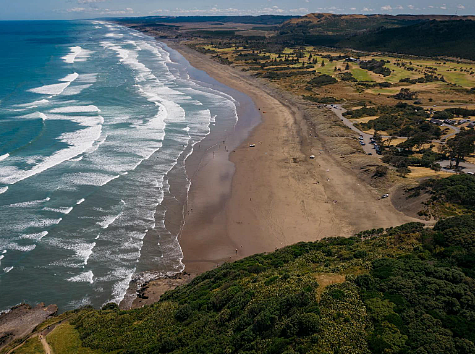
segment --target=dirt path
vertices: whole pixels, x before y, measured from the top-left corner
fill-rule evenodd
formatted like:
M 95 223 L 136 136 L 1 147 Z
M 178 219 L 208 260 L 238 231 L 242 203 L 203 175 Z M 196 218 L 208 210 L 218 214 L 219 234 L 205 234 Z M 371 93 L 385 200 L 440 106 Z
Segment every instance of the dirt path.
M 46 354 L 53 354 L 53 352 L 51 348 L 47 342 L 45 336 L 41 334 L 39 334 L 39 338 L 43 346 L 43 348 Z

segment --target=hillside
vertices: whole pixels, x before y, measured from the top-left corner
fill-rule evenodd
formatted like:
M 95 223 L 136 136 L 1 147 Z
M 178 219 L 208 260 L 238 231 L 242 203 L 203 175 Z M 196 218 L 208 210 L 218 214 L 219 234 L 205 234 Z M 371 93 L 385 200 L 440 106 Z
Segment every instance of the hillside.
M 373 15 L 362 15 L 358 14 L 348 15 L 341 15 L 326 13 L 312 13 L 307 15 L 290 19 L 283 23 L 281 27 L 281 34 L 292 33 L 301 31 L 309 35 L 338 34 L 352 35 L 361 32 L 366 32 L 383 28 L 395 28 L 409 26 L 423 22 L 436 21 L 475 20 L 475 16 L 428 15 L 383 15 L 379 14 Z
M 159 16 L 137 17 L 129 17 L 114 19 L 116 22 L 135 23 L 137 22 L 142 24 L 153 23 L 171 23 L 169 24 L 178 23 L 204 23 L 211 22 L 224 24 L 225 23 L 233 23 L 267 25 L 278 25 L 298 16 L 281 15 L 283 16 L 275 15 L 262 15 L 258 16 Z
M 269 254 L 255 255 L 202 274 L 187 285 L 166 293 L 159 302 L 151 306 L 129 311 L 120 311 L 114 303 L 99 310 L 88 308 L 64 314 L 44 324 L 41 329 L 63 320 L 45 337 L 55 353 L 327 353 L 475 353 L 475 218 L 467 215 L 439 221 L 433 230 L 424 229 L 422 224 L 412 223 L 393 228 L 366 231 L 350 238 L 334 238 L 312 243 L 300 243 Z M 16 354 L 27 353 L 30 347 L 42 347 L 33 336 Z
M 370 15 L 372 16 L 353 15 L 310 14 L 297 19 L 291 19 L 281 25 L 279 35 L 274 39 L 278 42 L 296 44 L 319 45 L 358 49 L 366 51 L 381 51 L 424 56 L 445 56 L 475 59 L 475 44 L 473 40 L 473 33 L 475 33 L 475 16 L 460 17 L 456 16 L 408 16 Z
M 475 60 L 475 43 L 472 36 L 475 32 L 475 21 L 471 20 L 461 21 L 439 21 L 433 20 L 405 27 L 385 29 L 361 36 L 356 36 L 340 42 L 338 46 L 349 46 L 356 49 L 360 49 L 368 51 L 381 51 L 415 55 L 424 56 L 446 56 L 457 57 Z

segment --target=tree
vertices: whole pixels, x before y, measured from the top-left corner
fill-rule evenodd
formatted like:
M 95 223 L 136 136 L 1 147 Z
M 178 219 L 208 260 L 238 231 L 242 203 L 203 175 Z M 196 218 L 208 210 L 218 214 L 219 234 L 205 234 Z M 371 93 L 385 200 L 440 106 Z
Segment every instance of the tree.
M 460 161 L 464 159 L 468 155 L 475 152 L 475 132 L 474 128 L 469 130 L 462 130 L 453 138 L 448 140 L 446 144 L 446 148 L 451 159 L 455 159 L 455 169 L 458 169 Z
M 402 167 L 398 167 L 396 171 L 397 171 L 398 174 L 402 177 L 406 177 L 411 171 L 408 167 L 400 166 Z
M 377 166 L 374 174 L 373 177 L 382 177 L 386 176 L 389 169 L 387 166 L 383 165 L 378 165 L 380 166 Z

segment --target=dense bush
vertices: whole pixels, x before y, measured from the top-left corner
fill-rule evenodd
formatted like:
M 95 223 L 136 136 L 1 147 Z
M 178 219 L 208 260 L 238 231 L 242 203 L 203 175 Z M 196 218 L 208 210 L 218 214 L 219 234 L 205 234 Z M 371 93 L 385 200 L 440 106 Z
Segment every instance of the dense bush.
M 336 83 L 337 81 L 336 79 L 329 75 L 323 74 L 311 79 L 307 84 L 313 87 L 320 87 Z
M 83 345 L 107 353 L 368 353 L 473 353 L 475 337 L 475 282 L 473 278 L 475 266 L 475 218 L 470 215 L 439 221 L 432 231 L 420 223 L 411 223 L 388 229 L 369 230 L 350 238 L 331 238 L 312 243 L 300 243 L 269 254 L 256 255 L 218 268 L 198 276 L 191 283 L 166 293 L 157 304 L 130 311 L 121 311 L 115 306 L 106 306 L 101 310 L 86 309 L 77 312 L 72 322 L 79 333 Z

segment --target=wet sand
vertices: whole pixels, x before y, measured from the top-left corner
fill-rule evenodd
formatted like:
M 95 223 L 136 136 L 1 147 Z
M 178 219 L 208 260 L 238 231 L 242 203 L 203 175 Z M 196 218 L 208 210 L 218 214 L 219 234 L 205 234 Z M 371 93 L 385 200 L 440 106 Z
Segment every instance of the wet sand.
M 207 145 L 200 151 L 195 151 L 186 162 L 186 169 L 191 182 L 187 203 L 184 209 L 184 223 L 179 235 L 179 242 L 183 252 L 185 271 L 192 275 L 180 283 L 185 283 L 198 274 L 235 260 L 258 253 L 267 252 L 302 241 L 314 241 L 327 237 L 350 236 L 359 231 L 375 228 L 394 226 L 416 220 L 405 215 L 394 208 L 389 199 L 381 199 L 379 193 L 359 178 L 356 173 L 343 165 L 337 155 L 326 148 L 325 143 L 307 124 L 305 117 L 289 95 L 285 95 L 263 79 L 258 79 L 227 65 L 223 65 L 188 47 L 175 43 L 166 43 L 185 57 L 194 68 L 204 71 L 219 82 L 250 97 L 252 102 L 239 103 L 238 111 L 239 121 L 235 129 L 221 136 L 222 140 Z M 159 279 L 149 283 L 143 293 L 147 298 L 146 304 L 157 301 L 163 292 L 170 289 L 168 279 Z M 257 125 L 254 107 L 260 112 L 261 122 Z M 144 301 L 135 301 L 133 307 L 144 305 Z
M 381 200 L 378 193 L 359 179 L 354 172 L 342 166 L 338 156 L 333 156 L 308 128 L 303 115 L 296 106 L 263 80 L 257 79 L 232 67 L 217 63 L 206 56 L 187 47 L 172 43 L 171 47 L 179 51 L 194 67 L 204 71 L 220 82 L 249 96 L 260 110 L 262 121 L 242 144 L 231 153 L 229 161 L 217 149 L 213 160 L 208 154 L 192 179 L 188 202 L 188 211 L 192 211 L 186 218 L 179 240 L 183 251 L 185 270 L 190 273 L 201 273 L 227 261 L 231 261 L 257 253 L 268 252 L 301 241 L 312 241 L 333 236 L 349 236 L 356 232 L 377 227 L 390 227 L 414 220 L 395 210 L 389 200 Z M 231 162 L 236 168 L 232 175 Z M 317 157 L 313 160 L 308 157 L 313 154 Z

